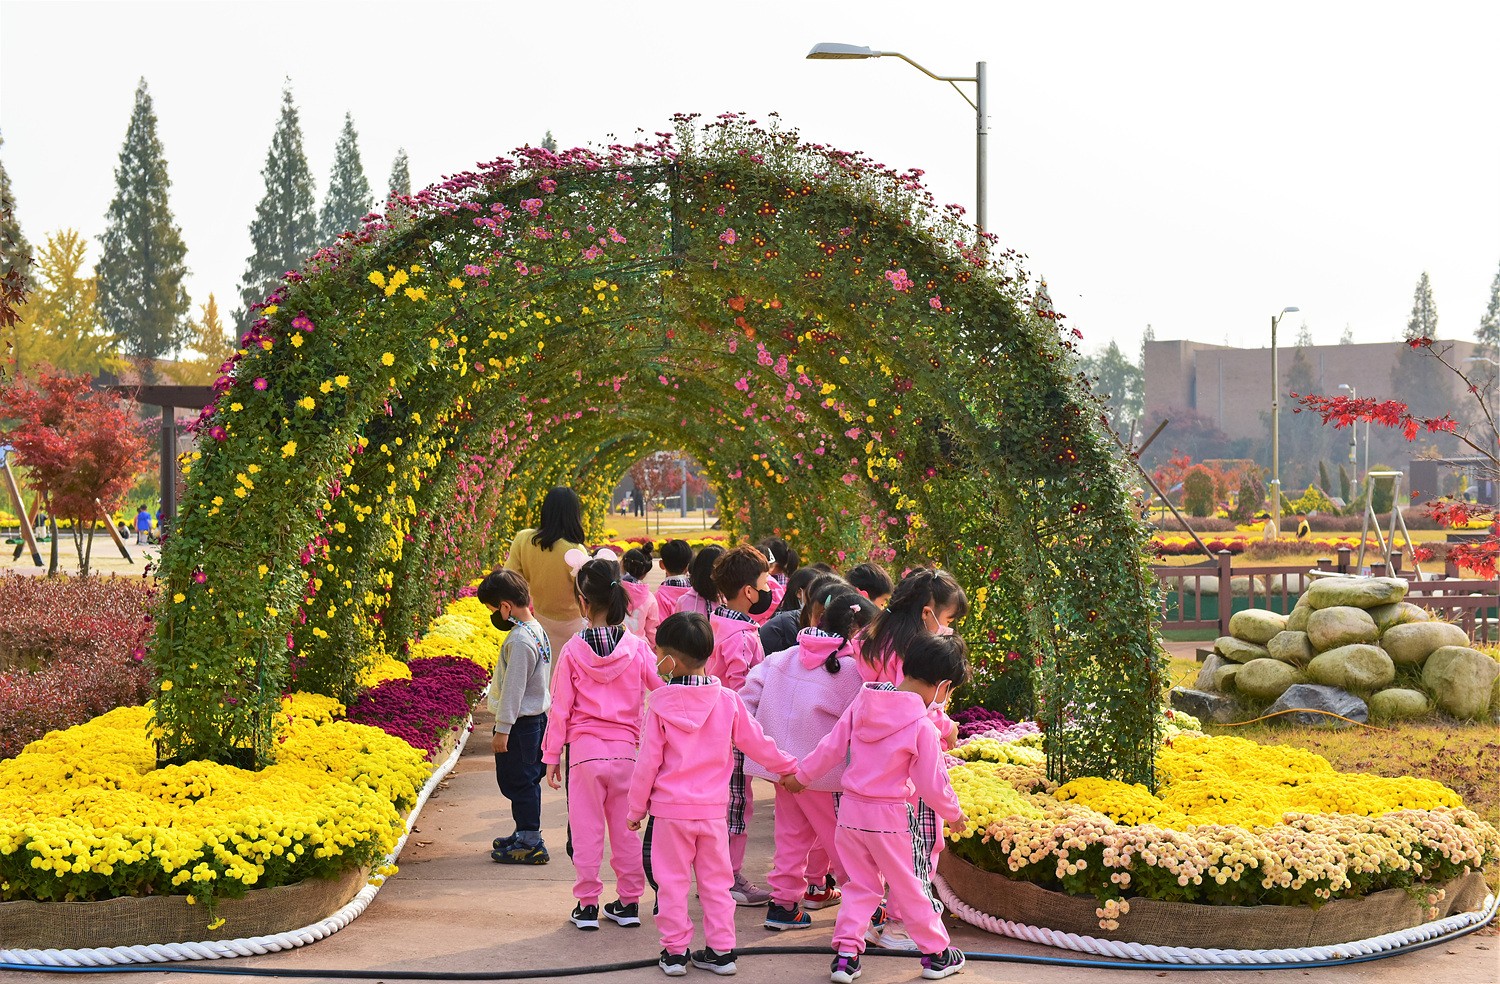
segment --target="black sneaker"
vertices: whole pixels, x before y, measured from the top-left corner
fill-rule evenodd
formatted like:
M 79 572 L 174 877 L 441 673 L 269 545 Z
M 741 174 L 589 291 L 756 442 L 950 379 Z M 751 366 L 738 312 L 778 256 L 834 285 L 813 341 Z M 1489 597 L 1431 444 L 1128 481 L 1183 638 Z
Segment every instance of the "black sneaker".
M 540 865 L 549 863 L 550 856 L 544 844 L 527 845 L 516 842 L 512 842 L 506 849 L 493 850 L 491 854 L 492 860 L 497 863 L 512 865 Z
M 497 837 L 492 842 L 492 850 L 497 851 L 506 851 L 516 842 L 517 838 L 516 833 L 505 837 Z
M 692 951 L 690 955 L 691 962 L 695 967 L 712 971 L 716 975 L 725 976 L 734 975 L 737 971 L 733 950 L 721 953 L 710 947 L 705 946 L 702 950 Z
M 599 907 L 595 905 L 584 906 L 580 903 L 576 905 L 570 916 L 570 921 L 581 930 L 597 930 L 599 926 Z
M 765 928 L 779 931 L 803 929 L 810 928 L 812 923 L 810 916 L 804 912 L 795 904 L 789 907 L 783 907 L 773 901 L 770 905 L 764 924 Z
M 639 903 L 626 904 L 619 900 L 606 904 L 603 908 L 603 914 L 618 925 L 626 927 L 636 927 L 641 925 L 639 914 Z
M 830 980 L 834 984 L 850 984 L 862 974 L 859 955 L 840 953 L 834 957 L 831 965 Z
M 687 975 L 689 961 L 689 954 L 685 952 L 673 954 L 663 948 L 660 952 L 658 966 L 666 976 L 677 977 Z
M 924 954 L 921 960 L 924 969 L 921 975 L 923 979 L 932 980 L 940 980 L 957 973 L 965 966 L 965 957 L 961 951 L 953 947 L 949 947 L 942 952 L 935 954 Z

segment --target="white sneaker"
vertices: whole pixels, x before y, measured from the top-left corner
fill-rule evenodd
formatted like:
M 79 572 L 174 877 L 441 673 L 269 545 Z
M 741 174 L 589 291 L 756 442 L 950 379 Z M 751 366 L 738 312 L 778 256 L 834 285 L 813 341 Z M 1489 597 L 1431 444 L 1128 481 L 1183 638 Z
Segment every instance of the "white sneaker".
M 917 944 L 908 934 L 901 920 L 888 918 L 879 936 L 879 945 L 886 948 L 914 952 L 918 950 Z

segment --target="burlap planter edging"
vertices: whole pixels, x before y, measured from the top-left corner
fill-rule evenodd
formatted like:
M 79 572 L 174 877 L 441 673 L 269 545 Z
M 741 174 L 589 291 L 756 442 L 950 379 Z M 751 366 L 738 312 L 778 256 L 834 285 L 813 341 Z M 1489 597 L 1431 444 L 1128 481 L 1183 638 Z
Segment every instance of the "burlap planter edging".
M 224 918 L 224 924 L 211 933 L 205 929 L 210 919 L 203 905 L 189 904 L 186 896 L 123 897 L 92 902 L 50 902 L 16 901 L 0 903 L 0 950 L 66 950 L 214 942 L 272 937 L 297 931 L 326 919 L 348 905 L 368 884 L 370 865 L 327 879 L 309 879 L 290 885 L 248 890 L 243 898 L 217 900 L 211 918 Z M 432 757 L 435 767 L 412 810 L 404 817 L 406 830 L 386 862 L 396 859 L 428 795 L 452 768 L 472 721 L 471 717 L 449 733 Z
M 1073 896 L 983 870 L 946 851 L 940 857 L 939 870 L 951 891 L 964 903 L 997 919 L 1084 937 L 1162 947 L 1237 950 L 1275 950 L 1338 945 L 1419 927 L 1433 920 L 1481 909 L 1489 893 L 1482 873 L 1475 872 L 1429 887 L 1445 891 L 1432 916 L 1402 889 L 1385 890 L 1359 899 L 1335 900 L 1315 909 L 1309 906 L 1213 906 L 1130 898 L 1130 912 L 1119 918 L 1119 930 L 1101 930 L 1096 912 L 1100 905 L 1094 898 Z

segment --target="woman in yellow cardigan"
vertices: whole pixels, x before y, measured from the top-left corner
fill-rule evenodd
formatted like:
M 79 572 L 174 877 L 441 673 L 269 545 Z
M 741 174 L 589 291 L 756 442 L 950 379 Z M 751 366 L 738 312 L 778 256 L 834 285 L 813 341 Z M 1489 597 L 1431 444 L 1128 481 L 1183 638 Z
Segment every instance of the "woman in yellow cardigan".
M 576 493 L 568 487 L 554 487 L 543 499 L 539 527 L 520 530 L 512 542 L 504 566 L 521 574 L 530 588 L 534 614 L 547 633 L 554 654 L 560 654 L 566 642 L 584 626 L 575 590 L 573 573 L 564 557 L 570 549 L 585 549 L 581 502 Z

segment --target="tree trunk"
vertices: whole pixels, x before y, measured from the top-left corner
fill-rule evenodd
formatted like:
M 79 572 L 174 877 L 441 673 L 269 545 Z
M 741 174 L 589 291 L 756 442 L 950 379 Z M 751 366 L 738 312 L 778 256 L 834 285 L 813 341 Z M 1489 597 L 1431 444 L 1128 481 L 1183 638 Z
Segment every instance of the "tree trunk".
M 80 549 L 80 574 L 85 577 L 90 573 L 92 549 L 97 523 L 91 519 L 86 532 L 86 538 L 83 542 Z
M 47 507 L 48 515 L 48 525 L 50 540 L 48 577 L 53 577 L 59 573 L 58 530 L 55 516 L 49 502 Z

